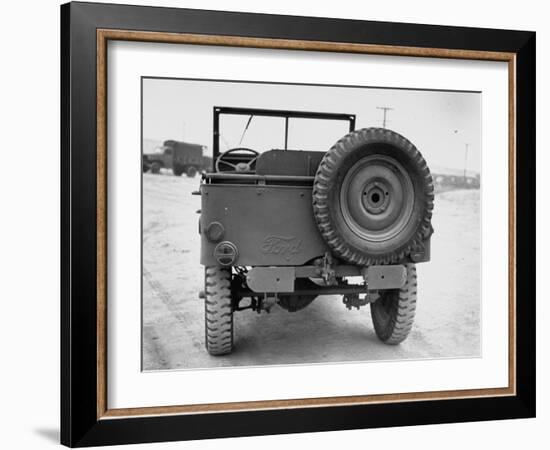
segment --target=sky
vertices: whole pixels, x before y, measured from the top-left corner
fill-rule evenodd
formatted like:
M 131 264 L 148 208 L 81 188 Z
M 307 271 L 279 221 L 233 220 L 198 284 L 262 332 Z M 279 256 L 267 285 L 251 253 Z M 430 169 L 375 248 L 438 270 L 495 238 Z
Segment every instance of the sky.
M 172 139 L 202 144 L 208 147 L 207 154 L 212 154 L 213 126 L 213 106 L 224 106 L 356 114 L 356 129 L 373 126 L 382 127 L 383 113 L 378 107 L 389 107 L 386 126 L 408 138 L 421 152 L 433 172 L 443 168 L 463 171 L 465 164 L 468 171 L 479 172 L 481 161 L 481 93 L 466 92 L 430 91 L 361 87 L 344 87 L 199 80 L 143 78 L 143 139 L 148 142 Z M 243 138 L 248 116 L 225 118 L 220 125 L 222 151 L 230 147 L 244 146 L 260 151 L 284 147 L 284 119 L 254 117 Z M 289 126 L 289 149 L 326 151 L 347 132 L 346 123 L 294 119 Z

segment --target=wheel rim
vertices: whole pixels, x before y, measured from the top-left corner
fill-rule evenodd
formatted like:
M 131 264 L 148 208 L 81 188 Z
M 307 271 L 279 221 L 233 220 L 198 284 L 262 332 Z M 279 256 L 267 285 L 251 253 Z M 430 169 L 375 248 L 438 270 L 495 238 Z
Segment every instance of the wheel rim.
M 371 155 L 361 159 L 353 165 L 344 178 L 340 191 L 340 204 L 344 221 L 351 230 L 359 237 L 367 241 L 376 242 L 386 241 L 395 237 L 406 227 L 412 215 L 414 200 L 413 184 L 409 175 L 398 161 L 391 157 L 383 155 Z

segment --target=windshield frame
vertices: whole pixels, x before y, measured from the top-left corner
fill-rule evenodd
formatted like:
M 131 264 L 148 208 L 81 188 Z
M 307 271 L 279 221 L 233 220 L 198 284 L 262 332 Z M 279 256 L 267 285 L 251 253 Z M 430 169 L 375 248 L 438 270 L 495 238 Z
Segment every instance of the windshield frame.
M 337 113 L 315 112 L 265 109 L 249 108 L 227 107 L 214 106 L 213 111 L 213 155 L 214 161 L 220 154 L 220 115 L 227 115 L 259 116 L 270 117 L 280 117 L 285 119 L 285 146 L 284 150 L 288 150 L 288 137 L 289 123 L 290 119 L 295 118 L 346 121 L 349 123 L 349 132 L 355 131 L 355 124 L 356 116 L 353 114 Z

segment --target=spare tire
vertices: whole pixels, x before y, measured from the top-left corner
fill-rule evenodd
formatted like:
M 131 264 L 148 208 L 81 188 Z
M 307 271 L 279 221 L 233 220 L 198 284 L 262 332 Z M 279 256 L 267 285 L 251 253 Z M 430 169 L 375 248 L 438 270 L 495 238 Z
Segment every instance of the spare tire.
M 313 191 L 313 211 L 321 234 L 335 255 L 348 262 L 361 265 L 386 264 L 404 261 L 411 252 L 421 250 L 423 241 L 430 236 L 433 230 L 431 224 L 434 195 L 433 181 L 427 164 L 421 154 L 411 142 L 396 132 L 381 128 L 366 128 L 349 133 L 338 141 L 324 156 L 315 175 Z

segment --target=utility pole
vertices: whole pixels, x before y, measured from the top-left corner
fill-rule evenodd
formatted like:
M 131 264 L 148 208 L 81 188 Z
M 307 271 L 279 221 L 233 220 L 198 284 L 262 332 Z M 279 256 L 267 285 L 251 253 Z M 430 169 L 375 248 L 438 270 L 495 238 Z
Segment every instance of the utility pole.
M 386 128 L 387 118 L 387 112 L 391 110 L 394 110 L 394 108 L 384 106 L 382 107 L 377 107 L 377 109 L 383 110 L 383 128 Z
M 466 184 L 466 180 L 467 164 L 467 160 L 469 145 L 468 143 L 465 143 L 465 147 L 464 166 L 463 180 L 465 185 Z

